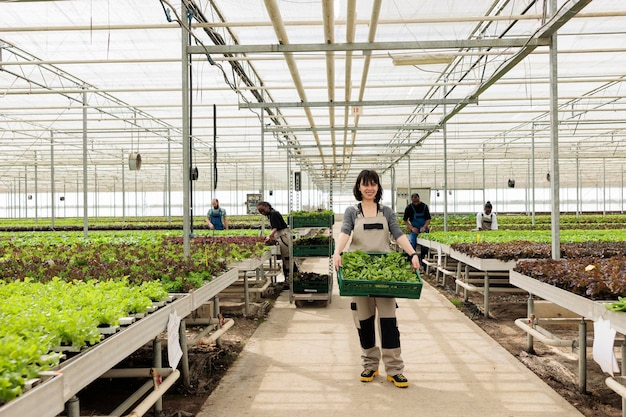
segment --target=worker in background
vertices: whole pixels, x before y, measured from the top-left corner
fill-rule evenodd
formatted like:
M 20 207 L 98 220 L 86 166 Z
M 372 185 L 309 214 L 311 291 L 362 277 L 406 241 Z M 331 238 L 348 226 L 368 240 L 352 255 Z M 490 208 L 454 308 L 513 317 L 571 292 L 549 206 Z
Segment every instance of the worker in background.
M 478 230 L 498 230 L 497 218 L 496 214 L 492 212 L 492 205 L 490 201 L 487 201 L 485 204 L 482 212 L 477 213 L 476 220 L 476 226 Z
M 207 213 L 206 221 L 210 230 L 228 230 L 228 223 L 226 215 L 226 210 L 220 207 L 218 199 L 214 198 L 212 201 L 212 206 Z
M 276 240 L 279 246 L 281 257 L 283 273 L 285 278 L 283 286 L 283 290 L 288 290 L 290 286 L 290 243 L 292 240 L 292 233 L 280 212 L 276 211 L 267 201 L 262 201 L 257 204 L 257 209 L 260 214 L 267 216 L 270 224 L 271 230 L 269 234 L 266 238 L 266 241 Z M 294 260 L 293 265 L 293 273 L 298 272 L 298 268 Z
M 378 174 L 372 170 L 363 170 L 357 177 L 353 190 L 354 196 L 359 203 L 348 207 L 345 211 L 340 234 L 337 239 L 333 259 L 334 267 L 338 270 L 342 264 L 342 254 L 352 236 L 349 251 L 361 250 L 367 252 L 391 253 L 390 242 L 392 237 L 408 255 L 414 269 L 419 267 L 418 256 L 400 227 L 396 216 L 391 208 L 380 204 L 383 192 Z M 406 388 L 410 384 L 403 374 L 404 364 L 401 356 L 400 337 L 396 316 L 396 301 L 394 297 L 359 296 L 352 298 L 351 308 L 357 329 L 362 350 L 361 354 L 363 369 L 359 380 L 363 382 L 372 382 L 378 374 L 379 363 L 382 358 L 388 381 L 400 388 Z M 376 327 L 380 333 L 380 348 L 377 344 Z
M 420 197 L 418 193 L 413 193 L 411 196 L 411 203 L 407 205 L 404 212 L 403 219 L 410 232 L 409 236 L 409 240 L 412 246 L 418 253 L 420 260 L 421 270 L 425 272 L 426 266 L 423 262 L 423 259 L 428 255 L 428 248 L 420 245 L 419 250 L 417 250 L 417 238 L 420 233 L 428 233 L 431 217 L 428 206 L 424 203 L 420 201 Z

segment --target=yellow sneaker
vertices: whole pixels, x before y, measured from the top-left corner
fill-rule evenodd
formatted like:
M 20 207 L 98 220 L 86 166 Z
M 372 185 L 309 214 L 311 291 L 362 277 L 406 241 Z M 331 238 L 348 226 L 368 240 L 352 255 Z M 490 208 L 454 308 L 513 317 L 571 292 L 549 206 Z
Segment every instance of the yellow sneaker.
M 387 377 L 387 381 L 392 382 L 397 387 L 401 388 L 405 388 L 409 386 L 409 383 L 407 378 L 402 374 L 397 374 L 392 376 L 388 375 Z
M 365 382 L 372 382 L 377 375 L 378 375 L 378 370 L 364 370 L 360 375 L 360 381 Z

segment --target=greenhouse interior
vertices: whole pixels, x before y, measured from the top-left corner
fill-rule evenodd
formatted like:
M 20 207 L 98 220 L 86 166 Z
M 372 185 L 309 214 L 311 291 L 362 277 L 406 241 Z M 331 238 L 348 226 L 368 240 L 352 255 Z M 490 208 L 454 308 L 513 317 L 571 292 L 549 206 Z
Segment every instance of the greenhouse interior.
M 466 316 L 499 323 L 497 302 L 523 303 L 526 323 L 507 318 L 523 336 L 549 346 L 571 346 L 579 372 L 570 384 L 587 398 L 562 402 L 562 390 L 545 409 L 515 413 L 504 398 L 502 408 L 475 415 L 543 415 L 626 416 L 626 372 L 596 372 L 599 389 L 585 364 L 592 356 L 583 329 L 572 339 L 545 331 L 529 299 L 548 301 L 572 313 L 583 323 L 607 322 L 609 330 L 626 336 L 626 220 L 625 209 L 626 105 L 626 3 L 612 0 L 482 0 L 468 1 L 362 0 L 0 0 L 0 144 L 0 290 L 2 322 L 10 320 L 15 295 L 35 290 L 11 287 L 42 285 L 34 299 L 60 291 L 51 312 L 82 298 L 102 299 L 100 295 L 72 295 L 76 281 L 108 291 L 108 281 L 136 290 L 139 305 L 152 290 L 167 300 L 112 335 L 47 336 L 36 371 L 7 371 L 0 362 L 0 416 L 85 416 L 75 404 L 100 376 L 116 379 L 114 367 L 148 344 L 157 351 L 156 336 L 171 324 L 168 312 L 182 314 L 182 323 L 211 303 L 206 321 L 218 340 L 235 321 L 224 322 L 217 296 L 242 296 L 247 319 L 251 302 L 303 307 L 320 302 L 321 309 L 298 308 L 296 314 L 335 311 L 348 296 L 395 297 L 416 311 L 435 293 L 445 294 Z M 363 170 L 375 170 L 380 177 L 381 204 L 390 208 L 419 258 L 404 286 L 372 285 L 343 274 L 334 252 L 345 214 L 355 206 L 354 182 Z M 183 346 L 183 366 L 150 365 L 163 371 L 164 392 L 180 383 L 190 388 L 187 347 Z M 272 243 L 277 227 L 257 207 L 267 201 L 293 232 L 287 242 Z M 409 210 L 414 192 L 428 209 L 428 223 L 416 233 Z M 4 329 L 0 357 L 9 357 L 21 342 L 22 330 Z M 222 230 L 214 230 L 209 213 L 216 207 L 224 208 Z M 162 403 L 144 399 L 132 413 L 136 417 Z M 120 407 L 114 410 L 92 409 L 92 415 L 132 415 Z M 112 356 L 90 371 L 89 353 Z M 45 351 L 60 342 L 69 342 L 78 352 Z M 621 365 L 626 355 L 618 340 L 610 351 Z M 308 264 L 320 282 L 302 284 Z M 484 221 L 492 211 L 498 220 L 488 233 Z M 593 405 L 581 406 L 600 391 L 605 395 Z M 402 238 L 391 239 L 394 251 L 402 252 Z M 267 415 L 280 416 L 285 410 L 272 409 Z M 451 415 L 433 408 L 428 415 Z M 532 342 L 520 349 L 534 352 Z

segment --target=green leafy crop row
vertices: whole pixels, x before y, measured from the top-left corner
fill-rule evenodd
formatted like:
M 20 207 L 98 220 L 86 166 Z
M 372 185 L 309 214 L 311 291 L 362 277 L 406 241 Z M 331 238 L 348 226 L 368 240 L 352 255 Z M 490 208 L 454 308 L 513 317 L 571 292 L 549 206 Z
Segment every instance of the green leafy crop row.
M 404 254 L 397 252 L 393 252 L 382 254 L 371 254 L 361 251 L 356 251 L 352 252 L 344 252 L 342 256 L 342 271 L 345 279 L 354 280 L 386 281 L 405 282 L 418 282 L 417 276 Z
M 183 238 L 160 232 L 93 232 L 88 239 L 77 233 L 34 232 L 3 234 L 0 238 L 0 402 L 10 400 L 21 393 L 25 381 L 37 376 L 40 371 L 55 366 L 59 360 L 59 355 L 51 352 L 52 346 L 67 345 L 77 348 L 100 341 L 99 325 L 116 324 L 117 320 L 130 314 L 145 312 L 152 300 L 160 300 L 169 293 L 185 292 L 203 285 L 214 277 L 226 271 L 229 263 L 243 259 L 257 257 L 267 250 L 261 236 L 204 236 L 191 239 L 189 257 L 184 256 Z
M 51 352 L 56 346 L 69 346 L 77 350 L 88 344 L 98 343 L 101 337 L 98 328 L 104 326 L 118 326 L 120 318 L 139 313 L 146 313 L 153 300 L 160 300 L 169 295 L 159 282 L 145 282 L 138 286 L 130 285 L 126 279 L 112 281 L 82 281 L 64 282 L 59 277 L 45 283 L 35 282 L 28 280 L 7 282 L 0 281 L 0 381 L 0 400 L 9 401 L 21 394 L 25 381 L 37 377 L 39 373 L 58 364 L 60 356 Z

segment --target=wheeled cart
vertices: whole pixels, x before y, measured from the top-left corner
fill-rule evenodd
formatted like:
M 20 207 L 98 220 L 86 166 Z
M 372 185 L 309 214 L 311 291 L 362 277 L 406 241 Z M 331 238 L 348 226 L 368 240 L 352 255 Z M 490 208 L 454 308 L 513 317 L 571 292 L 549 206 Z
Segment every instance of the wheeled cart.
M 313 258 L 326 257 L 328 261 L 328 273 L 305 272 L 301 271 L 295 274 L 291 268 L 290 302 L 295 302 L 296 307 L 300 307 L 307 303 L 317 302 L 325 306 L 332 301 L 333 272 L 332 263 L 332 255 L 334 248 L 334 243 L 332 229 L 334 222 L 334 214 L 322 213 L 290 214 L 289 222 L 297 237 L 292 244 L 290 250 L 292 259 L 300 258 L 298 264 L 301 269 L 307 269 L 310 263 L 306 259 Z

